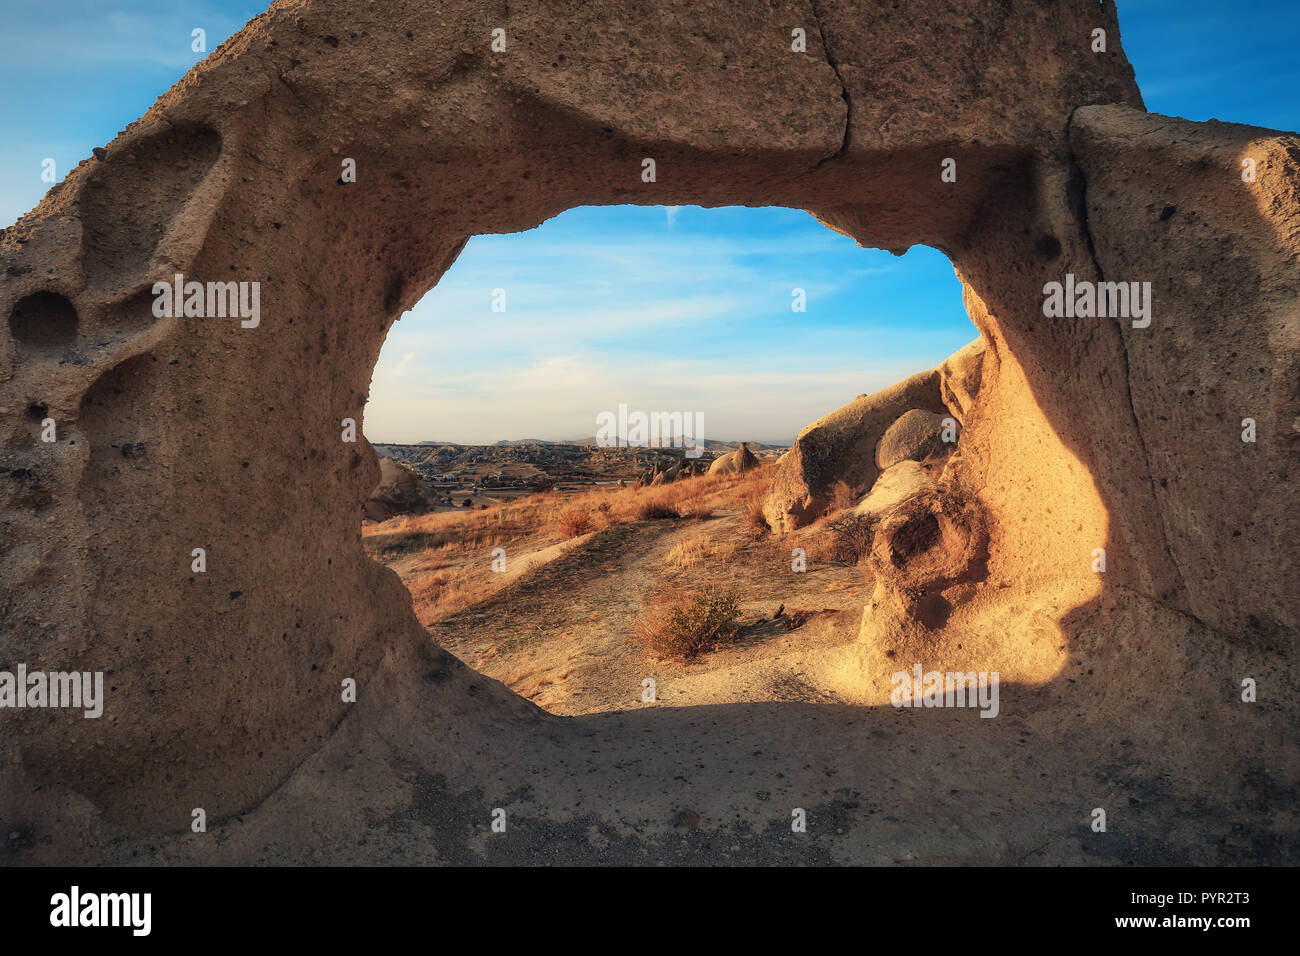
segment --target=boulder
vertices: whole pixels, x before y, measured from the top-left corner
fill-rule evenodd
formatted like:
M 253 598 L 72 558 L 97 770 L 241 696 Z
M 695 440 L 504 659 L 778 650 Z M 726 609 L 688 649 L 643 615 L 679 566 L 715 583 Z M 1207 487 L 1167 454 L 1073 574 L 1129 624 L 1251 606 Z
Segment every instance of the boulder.
M 434 506 L 435 498 L 422 478 L 397 460 L 390 458 L 382 458 L 379 463 L 381 476 L 379 483 L 364 504 L 363 514 L 368 520 L 382 521 L 399 514 L 425 511 Z
M 892 423 L 881 437 L 877 445 L 875 455 L 876 465 L 882 472 L 895 464 L 906 460 L 922 461 L 933 456 L 945 454 L 954 446 L 950 443 L 945 443 L 942 438 L 945 416 L 921 409 L 910 409 Z
M 780 533 L 806 525 L 820 516 L 831 501 L 834 486 L 843 481 L 858 495 L 871 488 L 882 470 L 876 459 L 877 448 L 886 431 L 907 412 L 918 411 L 940 418 L 958 413 L 944 402 L 942 383 L 945 373 L 955 384 L 952 391 L 969 402 L 975 399 L 964 389 L 978 389 L 979 378 L 973 367 L 982 363 L 984 349 L 980 340 L 975 340 L 938 367 L 917 374 L 876 393 L 864 395 L 801 430 L 793 447 L 778 460 L 770 490 L 764 504 L 764 513 L 771 528 Z
M 923 467 L 916 460 L 904 459 L 886 468 L 879 476 L 869 492 L 855 507 L 855 513 L 874 521 L 889 513 L 905 498 L 924 487 L 933 480 Z
M 727 474 L 743 472 L 758 465 L 758 459 L 748 448 L 746 442 L 741 442 L 737 450 L 721 456 L 711 464 L 709 470 L 709 474 Z

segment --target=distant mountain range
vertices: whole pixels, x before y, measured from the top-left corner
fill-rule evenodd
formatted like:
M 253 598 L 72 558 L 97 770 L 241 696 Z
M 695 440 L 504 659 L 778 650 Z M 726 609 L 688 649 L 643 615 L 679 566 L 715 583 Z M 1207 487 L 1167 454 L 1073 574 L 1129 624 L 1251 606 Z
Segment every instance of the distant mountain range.
M 713 451 L 735 451 L 739 446 L 741 441 L 725 441 L 709 439 L 705 439 L 703 443 L 706 450 Z M 793 445 L 795 441 L 791 440 L 783 443 L 768 443 L 748 440 L 744 441 L 750 449 L 757 451 L 779 448 L 785 448 Z M 545 442 L 545 444 L 560 444 L 597 445 L 597 440 L 594 436 L 562 442 Z M 497 442 L 498 445 L 509 445 L 522 444 L 529 440 Z
M 502 440 L 490 444 L 497 447 L 509 447 L 525 445 L 549 446 L 554 445 L 597 445 L 597 439 L 593 436 L 589 437 L 558 441 L 530 438 Z M 738 447 L 741 441 L 724 441 L 707 439 L 703 442 L 707 451 L 735 451 Z M 792 447 L 794 439 L 782 442 L 763 442 L 746 440 L 747 447 L 755 451 Z M 413 444 L 421 446 L 444 446 L 471 447 L 462 443 L 424 440 Z M 395 445 L 406 443 L 384 442 L 372 442 L 376 445 Z

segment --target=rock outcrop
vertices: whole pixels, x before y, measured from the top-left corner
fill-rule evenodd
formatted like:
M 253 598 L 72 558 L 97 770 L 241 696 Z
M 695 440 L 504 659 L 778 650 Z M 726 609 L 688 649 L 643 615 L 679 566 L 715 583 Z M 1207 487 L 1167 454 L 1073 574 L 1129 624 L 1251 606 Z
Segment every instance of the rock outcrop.
M 980 387 L 986 342 L 982 337 L 973 341 L 947 359 L 939 367 L 939 379 L 940 397 L 949 412 L 959 424 L 964 423 L 966 414 L 974 403 Z
M 904 458 L 883 470 L 869 491 L 857 504 L 854 509 L 855 513 L 873 521 L 878 521 L 893 510 L 907 498 L 935 480 L 931 472 L 927 471 L 918 461 Z
M 431 494 L 423 479 L 398 461 L 388 457 L 380 459 L 380 481 L 365 503 L 363 509 L 364 518 L 375 521 L 383 521 L 399 514 L 424 511 L 435 505 L 435 496 Z
M 820 517 L 833 500 L 835 487 L 842 482 L 856 497 L 869 492 L 884 469 L 903 459 L 943 452 L 943 421 L 949 416 L 960 424 L 978 391 L 985 344 L 980 337 L 938 366 L 873 394 L 863 396 L 801 430 L 792 449 L 780 459 L 764 509 L 769 525 L 778 532 L 793 530 Z
M 108 672 L 104 719 L 44 708 L 0 715 L 0 815 L 7 829 L 33 834 L 22 860 L 352 861 L 477 859 L 473 852 L 581 860 L 599 831 L 608 859 L 644 860 L 635 843 L 669 827 L 616 836 L 596 814 L 671 821 L 651 778 L 674 779 L 687 753 L 719 776 L 694 788 L 703 819 L 769 832 L 771 807 L 801 806 L 834 760 L 838 785 L 900 802 L 898 812 L 849 821 L 844 839 L 808 836 L 826 861 L 902 858 L 940 833 L 963 833 L 963 852 L 994 861 L 1295 861 L 1288 820 L 1268 811 L 1297 797 L 1294 647 L 1300 623 L 1294 491 L 1300 456 L 1300 143 L 1289 133 L 1147 115 L 1122 51 L 1114 5 L 1093 0 L 924 0 L 900 4 L 766 2 L 637 4 L 426 2 L 283 0 L 249 23 L 0 237 L 0 661 L 34 670 Z M 785 459 L 767 513 L 785 528 L 815 517 L 835 480 L 872 487 L 879 436 L 909 409 L 957 417 L 962 435 L 939 480 L 883 519 L 872 555 L 876 588 L 846 684 L 866 702 L 888 705 L 889 674 L 914 661 L 942 669 L 1000 670 L 1008 721 L 946 721 L 900 734 L 893 709 L 864 707 L 851 723 L 753 707 L 703 722 L 666 708 L 574 724 L 553 720 L 431 645 L 398 578 L 365 556 L 357 513 L 381 477 L 373 449 L 350 439 L 388 326 L 439 280 L 471 235 L 525 230 L 574 205 L 617 203 L 803 207 L 866 247 L 935 246 L 950 256 L 987 349 L 980 361 L 921 374 L 815 422 Z M 1150 283 L 1150 316 L 1045 317 L 1044 288 L 1068 281 Z M 1083 812 L 1125 791 L 1127 850 L 1068 837 Z M 503 803 L 528 824 L 474 852 L 460 836 Z M 205 293 L 169 315 L 157 289 L 179 276 Z M 746 838 L 733 863 L 787 852 Z M 920 758 L 931 770 L 914 786 L 896 768 Z M 1247 675 L 1269 705 L 1235 703 Z M 720 771 L 763 781 L 769 804 Z M 196 807 L 208 814 L 207 840 L 187 831 Z M 1032 775 L 1023 773 L 1027 738 L 1039 745 Z M 793 27 L 806 30 L 807 53 L 790 50 Z M 963 799 L 935 807 L 927 797 L 952 789 Z M 1098 28 L 1111 38 L 1104 55 L 1089 49 Z
M 876 465 L 882 472 L 897 463 L 907 460 L 919 462 L 943 454 L 950 449 L 944 440 L 945 416 L 919 409 L 909 409 L 896 419 L 881 436 L 877 444 L 875 454 Z M 956 431 L 955 422 L 950 419 L 948 426 L 955 439 Z
M 708 474 L 731 474 L 744 472 L 758 465 L 758 459 L 749 449 L 746 442 L 741 442 L 736 450 L 720 456 L 712 462 L 708 470 Z

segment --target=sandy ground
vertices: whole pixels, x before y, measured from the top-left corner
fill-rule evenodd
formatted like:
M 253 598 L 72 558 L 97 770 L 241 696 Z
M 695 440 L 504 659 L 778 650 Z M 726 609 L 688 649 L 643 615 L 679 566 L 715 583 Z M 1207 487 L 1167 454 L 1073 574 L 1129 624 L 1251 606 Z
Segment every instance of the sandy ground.
M 108 824 L 78 795 L 33 782 L 31 796 L 60 821 L 46 833 L 21 833 L 21 862 L 265 864 L 663 864 L 1094 865 L 1295 864 L 1300 823 L 1288 662 L 1269 651 L 1237 649 L 1188 620 L 1130 595 L 1116 594 L 1114 604 L 1083 609 L 1066 622 L 1071 660 L 1060 676 L 1043 686 L 1004 685 L 1000 718 L 986 721 L 970 710 L 920 710 L 771 699 L 685 707 L 691 688 L 664 682 L 678 700 L 569 717 L 550 715 L 425 641 L 386 661 L 335 733 L 260 804 L 194 834 L 183 819 L 172 834 L 133 834 Z M 1271 695 L 1258 706 L 1245 707 L 1200 662 L 1211 659 L 1231 673 L 1255 673 Z M 1098 808 L 1107 811 L 1107 831 L 1091 829 Z M 796 810 L 806 814 L 806 832 L 791 829 Z M 1249 748 L 1224 747 L 1224 739 L 1253 741 Z M 498 810 L 508 823 L 503 833 L 491 827 Z M 1156 646 L 1148 641 L 1152 632 L 1174 637 Z
M 790 572 L 787 544 L 747 539 L 736 513 L 721 509 L 714 518 L 620 525 L 554 545 L 518 551 L 496 594 L 424 631 L 415 624 L 363 686 L 358 703 L 327 740 L 259 804 L 192 834 L 184 817 L 173 832 L 134 834 L 107 823 L 82 796 L 32 780 L 27 797 L 60 822 L 46 832 L 22 831 L 8 849 L 23 863 L 643 865 L 1114 865 L 1293 864 L 1300 860 L 1300 794 L 1292 701 L 1297 691 L 1285 653 L 1265 646 L 1238 646 L 1178 613 L 1118 588 L 1061 616 L 1065 664 L 1045 683 L 1004 683 L 999 718 L 986 721 L 971 709 L 899 709 L 853 700 L 851 681 L 837 681 L 861 647 L 854 643 L 868 584 L 861 569 L 813 563 L 805 575 Z M 708 576 L 743 589 L 746 633 L 736 646 L 685 665 L 654 661 L 629 639 L 633 619 L 654 585 Z M 729 554 L 725 562 L 678 571 L 666 560 L 676 541 L 701 532 Z M 770 619 L 777 606 L 838 609 L 789 632 Z M 1242 705 L 1234 688 L 1240 674 L 1254 675 L 1266 692 L 1257 705 Z M 639 699 L 646 675 L 658 682 L 656 702 Z M 1092 829 L 1098 808 L 1106 812 L 1106 831 Z
M 766 538 L 756 540 L 742 529 L 739 509 L 729 509 L 703 521 L 683 520 L 615 525 L 599 533 L 512 557 L 506 577 L 519 580 L 494 598 L 431 626 L 433 640 L 471 666 L 555 714 L 589 714 L 641 706 L 644 679 L 654 679 L 657 702 L 678 706 L 747 701 L 838 701 L 836 694 L 807 682 L 806 661 L 814 651 L 855 641 L 868 586 L 862 569 L 810 561 L 807 572 L 792 572 L 790 551 Z M 654 590 L 667 586 L 688 587 L 708 579 L 733 589 L 741 598 L 743 632 L 736 644 L 685 664 L 652 658 L 634 639 L 635 619 Z M 701 535 L 727 557 L 687 568 L 676 568 L 667 557 L 676 544 Z M 800 626 L 788 631 L 791 612 L 798 610 L 819 612 Z

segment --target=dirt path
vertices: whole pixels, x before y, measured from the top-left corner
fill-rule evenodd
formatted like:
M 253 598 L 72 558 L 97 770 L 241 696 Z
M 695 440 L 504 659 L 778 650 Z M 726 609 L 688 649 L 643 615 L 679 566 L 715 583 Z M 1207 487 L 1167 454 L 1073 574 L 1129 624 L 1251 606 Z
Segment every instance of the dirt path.
M 768 540 L 755 541 L 742 530 L 739 512 L 732 508 L 704 521 L 678 520 L 615 525 L 564 551 L 552 548 L 549 561 L 538 563 L 492 598 L 433 625 L 429 631 L 436 642 L 474 668 L 497 679 L 544 708 L 563 716 L 640 708 L 644 679 L 654 679 L 657 701 L 674 705 L 751 701 L 836 702 L 835 694 L 817 687 L 808 677 L 806 663 L 818 650 L 854 641 L 870 585 L 859 568 L 810 562 L 805 573 L 792 571 L 790 551 Z M 636 618 L 653 592 L 665 587 L 691 588 L 707 581 L 722 583 L 739 593 L 745 630 L 735 646 L 705 655 L 687 665 L 653 659 L 633 639 Z M 681 568 L 669 556 L 680 543 L 700 540 L 718 556 Z M 785 628 L 795 610 L 818 612 L 792 631 Z M 787 610 L 783 618 L 771 619 L 781 605 Z

